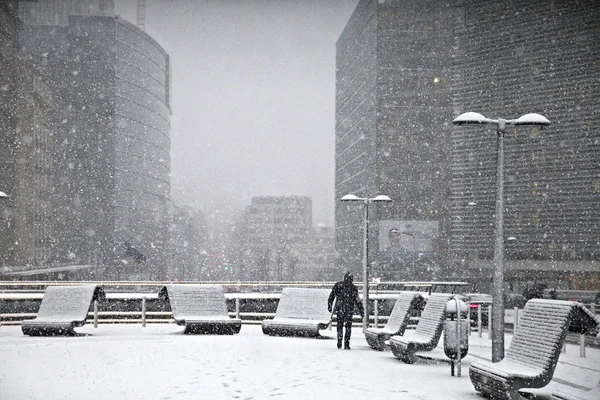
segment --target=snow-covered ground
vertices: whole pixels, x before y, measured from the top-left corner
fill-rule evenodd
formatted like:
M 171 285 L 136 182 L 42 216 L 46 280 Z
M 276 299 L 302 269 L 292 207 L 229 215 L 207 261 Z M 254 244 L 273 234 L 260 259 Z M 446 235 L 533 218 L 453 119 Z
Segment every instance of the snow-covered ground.
M 470 336 L 470 350 L 462 365 L 462 377 L 452 377 L 441 346 L 428 354 L 439 361 L 427 360 L 411 365 L 399 361 L 389 352 L 378 352 L 369 348 L 359 328 L 353 329 L 352 350 L 337 350 L 334 338 L 335 330 L 325 332 L 331 339 L 276 337 L 264 336 L 259 325 L 244 325 L 240 334 L 231 336 L 201 335 L 183 335 L 181 327 L 172 324 L 120 325 L 85 326 L 78 331 L 89 336 L 58 338 L 30 337 L 22 335 L 19 326 L 3 326 L 0 330 L 0 400 L 77 398 L 86 400 L 101 399 L 265 399 L 276 397 L 282 399 L 308 399 L 341 398 L 345 400 L 360 399 L 483 399 L 473 388 L 468 376 L 468 364 L 479 359 L 489 359 L 491 344 L 485 333 L 481 339 L 475 333 Z M 543 389 L 535 391 L 538 396 L 546 396 L 556 388 L 574 387 L 593 388 L 600 379 L 600 350 L 587 348 L 587 358 L 579 358 L 579 346 L 569 345 L 566 354 L 562 354 L 552 383 Z M 507 335 L 507 347 L 511 339 Z

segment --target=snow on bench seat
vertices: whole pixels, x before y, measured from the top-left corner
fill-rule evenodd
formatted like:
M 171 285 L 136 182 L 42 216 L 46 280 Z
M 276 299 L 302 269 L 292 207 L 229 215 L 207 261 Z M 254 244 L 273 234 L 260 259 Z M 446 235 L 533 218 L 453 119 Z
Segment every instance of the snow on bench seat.
M 592 330 L 599 321 L 581 304 L 576 302 L 538 299 L 534 299 L 527 302 L 515 331 L 510 345 L 506 352 L 506 357 L 498 363 L 482 362 L 473 362 L 469 369 L 470 378 L 476 390 L 495 399 L 517 399 L 522 398 L 518 391 L 525 388 L 540 388 L 546 386 L 552 378 L 570 324 L 573 319 L 583 321 L 585 326 Z
M 172 317 L 178 325 L 186 326 L 183 333 L 202 333 L 225 334 L 235 334 L 240 332 L 241 328 L 241 319 L 230 318 L 228 313 L 224 291 L 222 286 L 216 285 L 206 285 L 180 284 L 178 285 L 165 285 L 159 292 L 159 298 L 166 300 L 170 305 L 172 313 Z
M 436 348 L 443 330 L 443 325 L 445 318 L 445 311 L 446 303 L 452 298 L 452 294 L 433 293 L 428 298 L 416 328 L 414 331 L 407 332 L 402 336 L 394 336 L 390 338 L 389 345 L 394 355 L 401 360 L 407 363 L 413 363 L 417 361 L 416 352 L 430 351 Z
M 568 390 L 557 390 L 552 393 L 552 400 L 596 400 L 600 399 L 600 385 L 595 388 L 587 391 L 578 389 L 571 388 L 567 391 Z
M 327 328 L 332 316 L 327 309 L 327 304 L 330 291 L 326 289 L 292 288 L 285 287 L 282 291 L 274 318 L 269 320 L 262 320 L 262 329 L 264 334 L 286 336 L 305 336 L 316 337 L 320 336 L 319 331 Z
M 22 332 L 27 335 L 34 336 L 72 336 L 77 335 L 73 328 L 82 326 L 85 324 L 91 304 L 95 300 L 104 300 L 105 294 L 101 287 L 93 285 L 83 285 L 81 286 L 48 286 L 45 290 L 36 318 L 22 321 L 21 326 Z
M 412 292 L 402 292 L 397 298 L 389 318 L 386 324 L 383 328 L 368 328 L 365 332 L 365 337 L 370 347 L 376 350 L 382 351 L 387 348 L 385 341 L 389 340 L 391 336 L 403 335 L 410 318 L 410 313 L 423 298 L 421 294 Z

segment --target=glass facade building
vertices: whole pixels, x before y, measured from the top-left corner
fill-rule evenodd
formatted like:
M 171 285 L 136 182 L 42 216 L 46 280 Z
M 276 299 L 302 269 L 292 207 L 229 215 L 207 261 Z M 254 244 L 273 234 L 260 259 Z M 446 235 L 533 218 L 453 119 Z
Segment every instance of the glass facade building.
M 339 267 L 360 270 L 362 255 L 362 213 L 359 207 L 338 201 L 344 194 L 353 193 L 363 198 L 386 194 L 394 201 L 391 205 L 372 207 L 368 257 L 375 277 L 382 257 L 387 258 L 385 246 L 398 238 L 390 235 L 394 228 L 405 236 L 394 253 L 398 263 L 387 276 L 411 279 L 418 276 L 404 273 L 407 259 L 413 257 L 417 274 L 424 254 L 433 253 L 440 277 L 472 280 L 481 291 L 490 289 L 494 242 L 496 179 L 496 134 L 493 126 L 472 127 L 451 125 L 451 121 L 462 112 L 478 112 L 490 118 L 514 119 L 528 113 L 541 113 L 553 123 L 550 127 L 509 127 L 505 139 L 505 276 L 508 291 L 519 292 L 531 282 L 559 288 L 591 289 L 600 287 L 600 162 L 599 104 L 600 6 L 597 2 L 536 0 L 527 2 L 466 0 L 451 3 L 439 1 L 361 0 L 337 42 L 336 124 L 336 245 Z
M 362 270 L 363 214 L 359 206 L 338 201 L 343 195 L 351 193 L 361 197 L 373 197 L 380 194 L 390 196 L 392 204 L 369 206 L 369 259 L 374 277 L 383 275 L 394 280 L 430 279 L 439 265 L 438 259 L 445 253 L 448 227 L 449 151 L 450 136 L 443 134 L 444 124 L 451 120 L 452 106 L 448 81 L 451 76 L 450 61 L 451 37 L 447 34 L 452 23 L 449 7 L 436 1 L 375 1 L 361 0 L 337 42 L 336 107 L 336 174 L 335 183 L 336 205 L 336 245 L 339 269 Z M 384 261 L 389 230 L 396 228 L 405 233 L 400 244 L 404 252 L 394 265 Z M 428 259 L 426 268 L 409 271 L 416 257 Z
M 106 267 L 96 269 L 96 277 L 108 279 L 144 279 L 165 278 L 169 267 L 170 151 L 170 73 L 169 56 L 153 38 L 133 25 L 117 17 L 101 16 L 71 16 L 67 26 L 26 26 L 22 36 L 21 45 L 26 53 L 35 56 L 46 53 L 47 61 L 45 68 L 51 74 L 56 85 L 61 121 L 54 136 L 54 161 L 55 166 L 53 208 L 55 225 L 54 250 L 50 264 L 92 264 Z M 145 262 L 122 262 L 127 250 L 126 242 L 147 257 Z

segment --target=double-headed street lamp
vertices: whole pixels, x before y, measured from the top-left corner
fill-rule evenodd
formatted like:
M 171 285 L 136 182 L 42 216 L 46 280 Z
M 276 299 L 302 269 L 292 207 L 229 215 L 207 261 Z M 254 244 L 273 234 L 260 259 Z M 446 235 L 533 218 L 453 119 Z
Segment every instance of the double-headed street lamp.
M 489 119 L 478 113 L 468 112 L 460 115 L 451 122 L 457 125 L 469 125 L 492 124 L 497 126 L 497 191 L 496 195 L 495 230 L 494 262 L 493 277 L 492 310 L 492 362 L 500 362 L 504 357 L 504 304 L 503 291 L 504 277 L 503 273 L 504 265 L 504 215 L 504 145 L 503 141 L 506 125 L 513 125 L 517 126 L 530 125 L 546 126 L 550 125 L 550 121 L 542 115 L 533 113 L 524 115 L 517 119 L 510 120 L 500 119 Z
M 369 275 L 368 274 L 368 233 L 369 219 L 368 208 L 371 203 L 382 202 L 391 202 L 392 200 L 387 196 L 381 195 L 371 198 L 360 198 L 352 194 L 347 194 L 341 198 L 341 201 L 348 202 L 362 202 L 364 206 L 364 213 L 363 256 L 363 306 L 364 310 L 363 323 L 363 333 L 368 327 L 369 318 L 368 307 L 369 290 L 368 283 Z

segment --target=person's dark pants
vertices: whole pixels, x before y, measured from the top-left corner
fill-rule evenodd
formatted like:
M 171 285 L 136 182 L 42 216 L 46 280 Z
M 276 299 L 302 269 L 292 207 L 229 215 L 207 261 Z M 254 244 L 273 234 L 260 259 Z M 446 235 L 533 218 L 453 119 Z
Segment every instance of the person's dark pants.
M 343 313 L 337 313 L 337 347 L 340 348 L 342 347 L 342 340 L 343 338 L 344 348 L 350 349 L 350 344 L 352 325 L 352 315 L 347 315 Z M 344 333 L 344 327 L 345 329 L 345 336 Z

